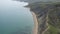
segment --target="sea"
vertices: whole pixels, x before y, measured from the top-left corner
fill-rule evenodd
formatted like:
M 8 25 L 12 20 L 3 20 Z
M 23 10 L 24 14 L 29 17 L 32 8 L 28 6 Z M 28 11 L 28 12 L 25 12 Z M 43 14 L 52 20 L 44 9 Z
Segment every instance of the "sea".
M 24 6 L 28 4 L 24 2 L 15 1 L 9 0 L 0 0 L 0 34 L 32 34 L 34 23 L 32 15 L 29 8 L 23 7 Z

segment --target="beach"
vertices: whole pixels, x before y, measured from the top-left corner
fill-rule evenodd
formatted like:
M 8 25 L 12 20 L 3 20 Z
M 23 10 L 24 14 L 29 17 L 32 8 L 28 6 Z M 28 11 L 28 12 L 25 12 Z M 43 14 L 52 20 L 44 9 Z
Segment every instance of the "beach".
M 38 22 L 36 16 L 34 12 L 32 12 L 32 14 L 34 22 L 33 34 L 37 34 L 38 32 Z

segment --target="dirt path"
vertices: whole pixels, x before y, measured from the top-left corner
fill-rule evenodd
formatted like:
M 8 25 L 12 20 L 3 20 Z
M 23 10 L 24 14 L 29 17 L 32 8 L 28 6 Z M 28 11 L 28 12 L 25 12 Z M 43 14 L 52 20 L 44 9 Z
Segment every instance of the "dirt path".
M 48 22 L 47 24 L 48 28 L 46 30 L 45 28 L 45 32 L 44 30 L 43 33 L 41 34 L 43 34 L 49 29 Z

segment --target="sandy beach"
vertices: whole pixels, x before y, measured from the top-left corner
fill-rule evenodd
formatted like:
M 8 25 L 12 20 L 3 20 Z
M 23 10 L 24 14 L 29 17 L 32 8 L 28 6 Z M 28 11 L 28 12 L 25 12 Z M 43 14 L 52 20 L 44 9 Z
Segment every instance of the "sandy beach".
M 38 32 L 38 23 L 35 13 L 32 12 L 34 23 L 33 34 L 37 34 Z

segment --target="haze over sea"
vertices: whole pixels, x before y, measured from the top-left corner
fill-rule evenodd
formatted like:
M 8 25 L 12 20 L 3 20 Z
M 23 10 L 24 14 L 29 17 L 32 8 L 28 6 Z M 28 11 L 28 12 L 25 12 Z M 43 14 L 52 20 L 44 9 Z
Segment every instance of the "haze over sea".
M 33 19 L 31 14 L 28 8 L 26 8 L 22 7 L 28 3 L 14 1 L 10 0 L 0 0 L 0 34 L 32 34 L 33 24 Z

